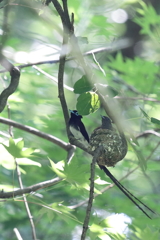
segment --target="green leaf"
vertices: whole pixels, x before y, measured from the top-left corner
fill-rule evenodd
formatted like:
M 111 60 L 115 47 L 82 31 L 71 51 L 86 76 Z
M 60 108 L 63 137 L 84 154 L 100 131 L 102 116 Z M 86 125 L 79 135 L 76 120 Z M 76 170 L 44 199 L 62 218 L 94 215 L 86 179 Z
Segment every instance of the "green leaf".
M 19 141 L 16 145 L 18 146 L 16 147 L 22 150 L 24 146 L 24 141 L 23 140 Z
M 58 167 L 59 163 L 55 164 L 51 159 L 49 159 L 51 166 L 52 170 L 61 178 L 66 178 L 65 173 L 64 175 L 63 170 L 61 172 L 59 169 L 59 165 Z M 64 161 L 63 164 L 61 160 L 60 163 L 62 163 L 64 166 Z
M 86 76 L 82 76 L 82 78 L 77 81 L 74 85 L 74 93 L 79 94 L 90 91 L 92 88 L 92 84 L 89 84 L 91 83 L 87 80 Z
M 100 239 L 112 240 L 111 239 L 109 236 L 108 237 L 104 230 L 99 224 L 94 223 L 90 226 L 89 230 L 90 228 L 90 235 L 91 239 L 96 240 L 98 236 Z
M 148 118 L 146 119 L 150 121 L 150 118 L 147 114 L 143 109 L 139 107 L 145 118 Z
M 158 88 L 156 84 L 154 84 L 154 79 L 156 74 L 158 74 L 159 69 L 153 62 L 145 60 L 145 62 L 142 58 L 136 57 L 135 56 L 134 60 L 128 58 L 124 59 L 121 53 L 117 53 L 115 60 L 113 57 L 110 57 L 110 61 L 108 63 L 108 73 L 110 72 L 111 76 L 117 81 L 117 79 L 122 84 L 123 82 L 123 86 L 125 86 L 129 89 L 130 84 L 134 90 L 135 88 L 135 91 L 141 92 L 144 94 L 148 93 L 146 94 L 156 93 L 156 91 L 158 96 Z M 110 68 L 116 70 L 116 72 L 112 70 L 110 70 Z M 147 78 L 146 75 L 146 71 L 147 73 Z
M 110 233 L 112 232 L 108 233 L 108 235 L 112 238 L 110 239 L 119 240 L 126 240 L 126 235 L 117 233 Z
M 157 230 L 153 231 L 153 229 L 148 226 L 147 227 L 143 229 L 143 230 L 137 227 L 135 227 L 136 232 L 135 230 L 134 232 L 135 236 L 139 238 L 138 239 L 153 240 L 159 240 L 159 231 Z
M 48 205 L 43 205 L 43 207 L 39 212 L 40 215 L 48 214 L 47 215 L 50 220 L 50 222 L 51 222 L 55 215 L 56 215 L 61 218 L 61 219 L 67 221 L 68 223 L 68 219 L 71 219 L 81 224 L 82 224 L 74 215 L 69 212 L 74 211 L 69 208 L 61 204 L 63 203 L 59 202 L 56 202 L 52 203 L 53 204 L 46 206 Z
M 9 146 L 7 146 L 3 144 L 2 144 L 6 149 L 14 158 L 18 158 L 29 157 L 35 150 L 30 148 L 26 149 L 23 151 L 22 152 L 24 144 L 24 143 L 23 139 L 17 142 L 17 144 L 16 144 L 14 139 L 12 138 L 10 138 L 9 141 Z
M 156 37 L 156 32 L 154 31 L 156 28 L 158 29 L 160 25 L 160 18 L 159 14 L 158 14 L 153 6 L 149 4 L 148 5 L 142 1 L 140 3 L 142 7 L 140 10 L 138 7 L 137 11 L 138 15 L 134 18 L 134 22 L 136 22 L 141 28 L 140 32 L 141 34 L 145 34 L 149 35 L 150 38 L 153 38 L 155 34 Z
M 89 92 L 81 94 L 79 97 L 78 96 L 76 108 L 79 114 L 82 115 L 87 115 L 94 112 L 98 110 L 100 106 L 100 103 L 98 95 L 96 93 L 92 93 Z
M 66 180 L 74 185 L 79 185 L 79 187 L 84 188 L 86 188 L 85 189 L 89 187 L 89 182 L 88 180 L 90 176 L 90 172 L 89 165 L 87 164 L 81 164 L 77 159 L 73 159 L 70 164 L 65 164 L 64 171 L 64 172 L 66 176 Z
M 41 167 L 41 164 L 38 162 L 31 160 L 27 158 L 18 158 L 17 161 L 19 165 L 34 165 L 40 167 Z
M 152 123 L 160 125 L 160 120 L 159 120 L 155 118 L 151 117 L 151 121 Z
M 1 157 L 0 160 L 0 164 L 5 168 L 9 170 L 15 169 L 15 162 L 14 158 L 16 158 L 10 154 L 6 147 L 7 147 L 6 145 L 2 144 L 0 146 Z M 38 162 L 31 160 L 27 158 L 17 158 L 17 161 L 19 165 L 34 165 L 40 167 L 41 167 L 41 164 Z M 25 172 L 21 167 L 20 170 L 22 173 L 26 173 Z

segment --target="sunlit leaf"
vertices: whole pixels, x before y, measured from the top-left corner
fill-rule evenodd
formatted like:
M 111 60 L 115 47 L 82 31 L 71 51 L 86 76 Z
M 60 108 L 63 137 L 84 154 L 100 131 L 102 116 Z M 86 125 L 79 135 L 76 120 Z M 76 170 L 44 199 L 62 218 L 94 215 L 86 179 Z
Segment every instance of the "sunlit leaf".
M 52 170 L 61 178 L 65 178 L 66 177 L 64 173 L 63 172 L 62 170 L 61 172 L 57 166 L 57 164 L 56 164 L 50 159 L 49 159 L 51 166 Z
M 23 150 L 24 142 L 25 141 L 21 140 L 16 143 L 13 138 L 10 138 L 9 141 L 9 146 L 4 145 L 6 144 L 1 143 L 6 149 L 14 158 L 18 158 L 29 157 L 35 150 L 30 148 Z
M 100 103 L 98 95 L 96 93 L 92 93 L 88 92 L 86 93 L 84 93 L 79 96 L 77 100 L 77 106 L 76 104 L 77 111 L 78 111 L 80 115 L 87 115 L 94 112 L 98 110 L 100 106 Z

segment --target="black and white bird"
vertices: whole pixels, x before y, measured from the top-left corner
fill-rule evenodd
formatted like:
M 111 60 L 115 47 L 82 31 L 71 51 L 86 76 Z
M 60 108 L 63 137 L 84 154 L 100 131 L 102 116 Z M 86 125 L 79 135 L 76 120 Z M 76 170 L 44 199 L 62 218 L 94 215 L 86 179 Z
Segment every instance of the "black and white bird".
M 74 137 L 83 144 L 83 145 L 88 146 L 89 142 L 89 137 L 84 125 L 82 121 L 81 122 L 82 116 L 78 114 L 77 110 L 69 110 L 71 114 L 71 116 L 69 122 L 69 128 Z

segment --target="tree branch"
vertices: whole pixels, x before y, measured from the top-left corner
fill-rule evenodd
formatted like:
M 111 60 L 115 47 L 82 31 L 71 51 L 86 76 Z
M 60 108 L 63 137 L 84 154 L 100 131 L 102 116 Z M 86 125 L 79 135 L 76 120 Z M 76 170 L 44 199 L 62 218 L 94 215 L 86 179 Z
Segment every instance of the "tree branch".
M 95 153 L 92 160 L 91 166 L 91 170 L 90 185 L 90 192 L 88 204 L 86 212 L 86 214 L 83 225 L 83 229 L 81 237 L 81 240 L 85 240 L 89 222 L 91 210 L 94 197 L 94 183 L 95 169 L 95 165 L 97 161 L 98 157 L 99 158 L 101 151 L 101 147 L 99 147 L 95 152 Z
M 69 36 L 72 34 L 71 29 L 71 23 L 68 14 L 67 2 L 65 0 L 63 3 L 64 9 L 63 9 L 57 0 L 52 0 L 53 4 L 55 8 L 59 14 L 60 15 L 63 27 L 63 41 L 61 49 L 59 66 L 58 75 L 58 91 L 61 104 L 65 121 L 67 134 L 69 139 L 70 134 L 68 126 L 69 116 L 68 108 L 67 105 L 65 97 L 63 85 L 64 85 L 63 81 L 65 65 L 67 51 L 68 43 Z M 66 9 L 67 7 L 67 11 Z M 65 10 L 65 14 L 64 12 Z
M 128 45 L 126 46 L 122 46 L 117 49 L 117 48 L 111 47 L 104 47 L 90 50 L 85 53 L 83 53 L 84 58 L 86 56 L 88 56 L 94 54 L 92 53 L 96 54 L 104 52 L 106 52 L 110 53 L 118 50 L 118 49 L 122 49 L 128 47 Z M 28 67 L 32 67 L 34 65 L 38 66 L 36 65 L 50 64 L 54 64 L 59 63 L 60 60 L 59 59 L 55 60 L 49 60 L 36 62 L 24 64 L 23 64 L 16 66 L 20 69 Z M 75 57 L 69 57 L 66 60 L 66 61 L 70 61 L 76 59 Z M 0 73 L 3 73 L 8 71 L 4 69 L 5 70 L 0 70 Z
M 147 130 L 141 133 L 136 136 L 137 139 L 143 137 L 148 137 L 148 135 L 154 135 L 158 137 L 160 137 L 160 133 L 156 132 L 158 131 L 152 130 Z M 160 129 L 159 128 L 159 130 L 160 130 Z
M 59 59 L 55 60 L 43 61 L 31 63 L 18 65 L 17 67 L 20 69 L 33 66 L 34 65 L 52 64 L 60 63 L 59 62 L 60 60 Z M 112 52 L 113 50 L 112 48 L 108 47 L 103 47 L 105 48 L 100 48 L 91 50 L 83 54 L 84 56 L 88 56 L 93 54 L 91 53 L 97 54 L 103 52 Z M 73 57 L 68 57 L 66 60 L 66 61 L 70 61 L 76 59 Z M 8 71 L 4 69 L 5 70 L 0 70 L 0 73 L 3 73 Z
M 8 97 L 15 92 L 17 88 L 19 83 L 20 73 L 19 69 L 12 64 L 1 54 L 0 55 L 0 62 L 3 67 L 8 71 L 10 72 L 11 80 L 10 84 L 9 85 L 6 89 L 4 89 L 0 95 L 0 112 L 2 112 L 6 105 Z
M 58 177 L 56 177 L 56 178 L 42 182 L 38 183 L 39 184 L 32 185 L 28 187 L 22 189 L 18 189 L 13 191 L 8 192 L 4 192 L 3 189 L 0 193 L 0 198 L 3 199 L 10 198 L 14 198 L 14 197 L 29 193 L 33 192 L 33 193 L 38 190 L 51 186 L 53 186 L 53 185 L 58 183 L 63 180 L 62 179 Z
M 67 151 L 72 150 L 73 146 L 69 143 L 67 143 L 58 138 L 40 131 L 38 129 L 25 125 L 23 125 L 12 120 L 1 117 L 0 118 L 0 122 L 10 126 L 12 126 L 19 129 L 23 130 L 30 133 L 47 140 L 54 143 L 55 144 Z

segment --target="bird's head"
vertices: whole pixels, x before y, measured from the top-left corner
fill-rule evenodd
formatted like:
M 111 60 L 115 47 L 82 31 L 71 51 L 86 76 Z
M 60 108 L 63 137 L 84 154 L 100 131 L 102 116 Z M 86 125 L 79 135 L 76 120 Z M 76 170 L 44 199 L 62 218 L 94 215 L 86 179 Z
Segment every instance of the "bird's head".
M 112 129 L 112 125 L 111 121 L 108 117 L 104 116 L 101 116 L 102 120 L 102 128 L 107 129 L 113 130 Z
M 71 117 L 75 117 L 81 119 L 82 117 L 83 116 L 79 115 L 77 110 L 69 110 L 70 114 L 71 112 Z

